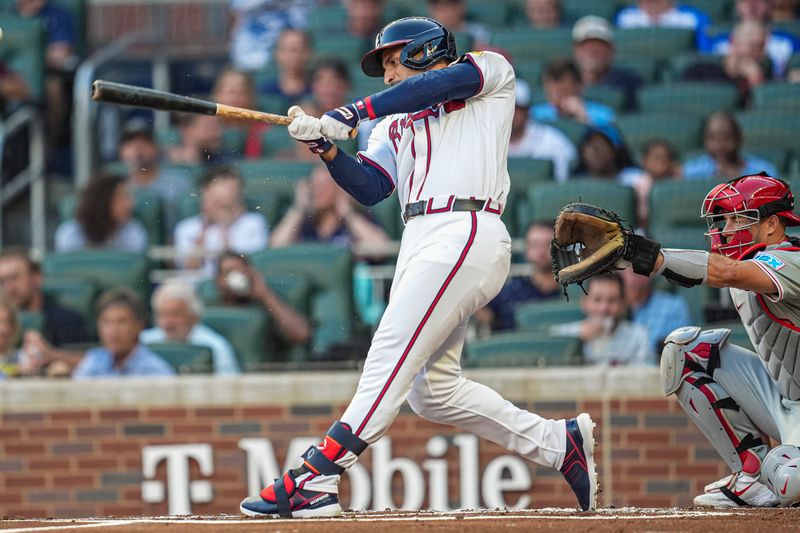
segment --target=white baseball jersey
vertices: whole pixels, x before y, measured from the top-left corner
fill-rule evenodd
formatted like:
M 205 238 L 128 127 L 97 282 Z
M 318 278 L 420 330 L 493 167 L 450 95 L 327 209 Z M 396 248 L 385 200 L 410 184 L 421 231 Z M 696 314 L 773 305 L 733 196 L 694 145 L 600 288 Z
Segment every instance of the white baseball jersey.
M 471 62 L 480 72 L 482 83 L 476 95 L 464 101 L 453 101 L 437 105 L 415 113 L 389 115 L 372 130 L 366 150 L 357 154 L 360 159 L 378 166 L 390 177 L 397 190 L 401 209 L 408 203 L 439 197 L 490 199 L 505 207 L 510 184 L 506 163 L 515 99 L 515 77 L 513 68 L 505 58 L 495 52 L 470 52 L 458 60 Z

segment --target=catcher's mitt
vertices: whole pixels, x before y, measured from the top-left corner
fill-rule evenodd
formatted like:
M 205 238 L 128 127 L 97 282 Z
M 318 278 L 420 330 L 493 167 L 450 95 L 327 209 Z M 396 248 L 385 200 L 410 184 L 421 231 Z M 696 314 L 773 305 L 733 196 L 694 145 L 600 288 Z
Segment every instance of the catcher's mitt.
M 555 232 L 551 247 L 552 268 L 556 280 L 565 287 L 574 283 L 580 284 L 588 278 L 611 271 L 620 270 L 620 261 L 627 261 L 632 264 L 634 272 L 648 276 L 653 270 L 660 248 L 657 242 L 635 234 L 631 229 L 625 229 L 617 213 L 586 203 L 571 203 L 562 208 L 555 221 Z

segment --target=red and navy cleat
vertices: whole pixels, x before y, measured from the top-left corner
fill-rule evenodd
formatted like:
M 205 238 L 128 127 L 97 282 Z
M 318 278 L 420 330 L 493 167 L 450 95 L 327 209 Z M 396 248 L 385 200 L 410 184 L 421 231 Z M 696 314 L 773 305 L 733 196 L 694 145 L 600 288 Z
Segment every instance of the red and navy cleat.
M 595 425 L 588 414 L 582 413 L 575 418 L 566 421 L 566 448 L 565 457 L 560 471 L 576 495 L 582 511 L 595 510 L 597 505 L 598 482 L 595 469 L 593 429 Z
M 252 517 L 295 518 L 324 517 L 339 516 L 342 511 L 337 494 L 321 492 L 299 488 L 295 482 L 295 475 L 302 473 L 297 470 L 305 470 L 301 468 L 292 472 L 288 472 L 273 485 L 262 490 L 259 496 L 245 498 L 240 505 L 240 510 L 244 515 Z M 281 506 L 275 492 L 286 491 Z M 282 487 L 276 487 L 279 483 Z

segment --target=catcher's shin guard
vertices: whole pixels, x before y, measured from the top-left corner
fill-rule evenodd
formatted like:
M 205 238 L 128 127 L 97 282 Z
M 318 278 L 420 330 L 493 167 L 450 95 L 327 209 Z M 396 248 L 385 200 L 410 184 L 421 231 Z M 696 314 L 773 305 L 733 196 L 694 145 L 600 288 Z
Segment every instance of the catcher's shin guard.
M 774 448 L 768 453 L 763 462 L 759 481 L 765 484 L 776 496 L 780 506 L 795 506 L 800 504 L 800 448 L 789 445 L 781 445 Z
M 761 467 L 761 462 L 767 452 L 767 447 L 758 436 L 760 432 L 749 417 L 720 385 L 713 378 L 714 372 L 719 366 L 725 344 L 731 331 L 724 328 L 702 331 L 697 327 L 684 327 L 674 331 L 666 338 L 661 361 L 661 380 L 666 395 L 676 394 L 679 403 L 719 453 L 733 472 L 743 471 L 748 474 L 757 476 Z
M 331 477 L 335 479 L 334 488 L 338 484 L 338 480 L 344 469 L 335 462 L 349 452 L 359 456 L 366 448 L 367 443 L 354 435 L 348 426 L 338 421 L 329 428 L 321 445 L 310 447 L 302 456 L 304 460 L 300 467 L 285 473 L 270 486 L 262 490 L 259 496 L 245 498 L 240 505 L 240 511 L 247 516 L 265 516 L 290 518 L 338 516 L 342 511 L 335 491 L 314 490 L 314 488 L 306 488 L 306 484 L 320 477 Z

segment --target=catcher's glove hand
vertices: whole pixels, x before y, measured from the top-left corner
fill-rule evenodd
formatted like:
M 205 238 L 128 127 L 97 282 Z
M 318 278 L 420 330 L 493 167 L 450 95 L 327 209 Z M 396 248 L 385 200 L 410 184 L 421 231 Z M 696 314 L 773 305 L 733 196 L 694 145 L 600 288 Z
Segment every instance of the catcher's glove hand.
M 574 283 L 580 284 L 588 278 L 624 267 L 624 261 L 630 262 L 637 274 L 648 275 L 652 272 L 661 246 L 656 242 L 636 234 L 630 229 L 623 227 L 621 219 L 615 213 L 587 203 L 573 203 L 565 206 L 558 215 L 555 222 L 554 238 L 551 244 L 551 255 L 553 272 L 556 280 L 565 287 Z

